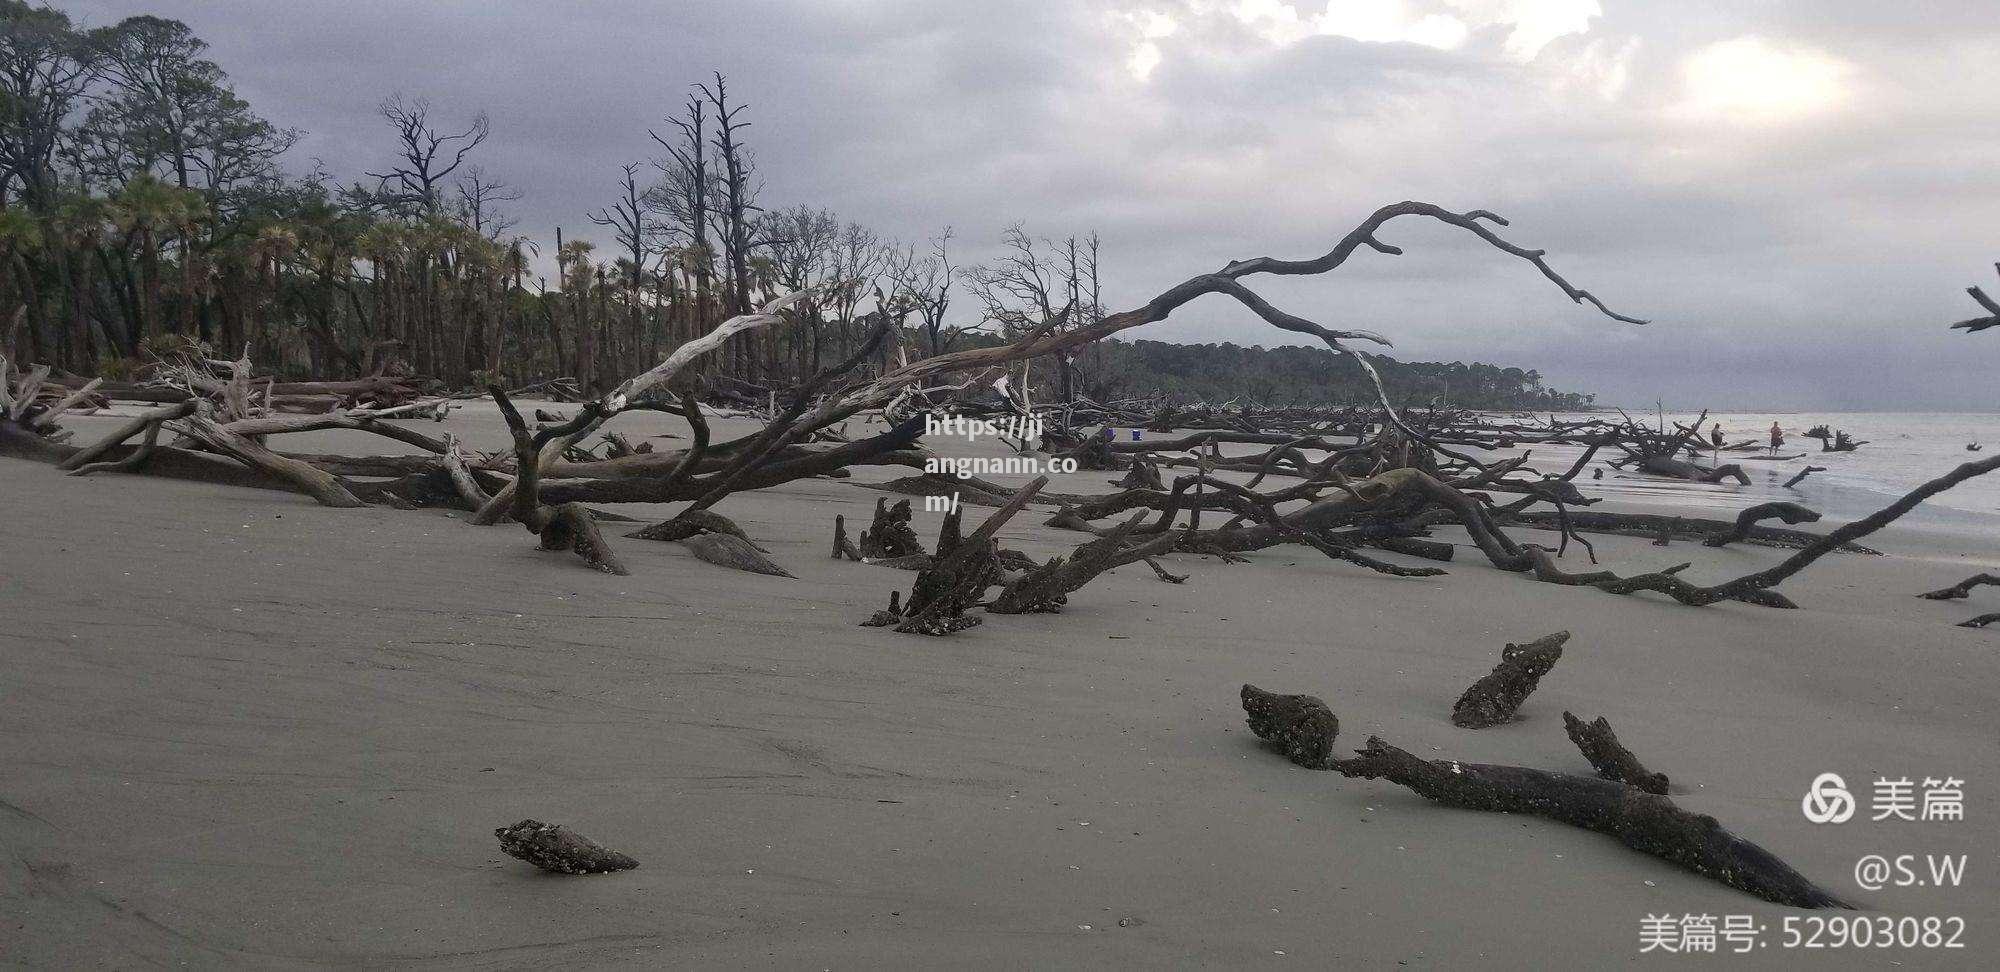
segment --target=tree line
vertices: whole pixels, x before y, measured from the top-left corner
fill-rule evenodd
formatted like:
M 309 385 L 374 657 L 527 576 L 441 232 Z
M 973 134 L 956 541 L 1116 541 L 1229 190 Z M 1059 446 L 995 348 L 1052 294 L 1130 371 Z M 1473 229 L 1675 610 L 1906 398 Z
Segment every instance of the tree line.
M 1101 379 L 1090 390 L 1101 400 L 1130 396 L 1160 397 L 1179 404 L 1243 399 L 1270 405 L 1293 403 L 1373 403 L 1376 392 L 1355 360 L 1323 348 L 1240 346 L 1230 343 L 1192 345 L 1143 340 L 1128 342 L 1109 339 L 1091 352 L 1102 357 Z M 1594 407 L 1596 395 L 1545 388 L 1540 372 L 1473 362 L 1404 362 L 1378 355 L 1373 359 L 1387 389 L 1398 401 L 1418 403 L 1434 400 L 1476 409 L 1582 410 Z
M 234 358 L 246 349 L 259 373 L 307 378 L 401 371 L 436 378 L 450 388 L 572 379 L 580 392 L 601 391 L 724 320 L 785 293 L 806 292 L 781 325 L 736 337 L 706 365 L 711 382 L 745 391 L 787 386 L 859 351 L 877 328 L 886 331 L 871 368 L 1036 331 L 1085 326 L 1103 318 L 1096 234 L 1050 239 L 1009 227 L 994 260 L 955 264 L 949 227 L 918 243 L 898 242 L 818 206 L 766 204 L 748 108 L 720 73 L 697 84 L 649 133 L 656 152 L 610 173 L 604 206 L 585 215 L 604 246 L 557 231 L 543 263 L 544 242 L 519 234 L 510 207 L 525 197 L 485 164 L 495 132 L 485 113 L 445 111 L 424 98 L 391 93 L 378 107 L 386 166 L 342 180 L 316 163 L 301 174 L 284 165 L 303 132 L 267 121 L 242 98 L 187 24 L 145 15 L 86 30 L 54 6 L 0 0 L 0 352 L 79 373 L 129 378 L 143 361 L 198 342 Z M 1091 349 L 1021 374 L 1018 380 L 1067 399 L 1086 389 L 1126 388 L 1216 398 L 1286 387 L 1299 397 L 1329 397 L 1327 362 L 1269 353 L 1276 373 L 1217 382 L 1175 352 L 1135 352 L 1146 343 Z M 1460 399 L 1449 374 L 1427 372 Z

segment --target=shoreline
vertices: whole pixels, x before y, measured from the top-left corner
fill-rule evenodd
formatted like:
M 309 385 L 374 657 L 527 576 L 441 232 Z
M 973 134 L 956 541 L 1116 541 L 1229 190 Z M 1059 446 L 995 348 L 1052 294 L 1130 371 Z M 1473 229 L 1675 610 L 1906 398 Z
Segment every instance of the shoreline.
M 908 573 L 826 557 L 834 514 L 862 523 L 880 492 L 857 487 L 907 472 L 878 468 L 730 496 L 725 510 L 798 578 L 750 576 L 699 562 L 676 545 L 612 538 L 634 575 L 608 578 L 535 546 L 517 527 L 475 528 L 439 511 L 326 510 L 297 495 L 112 475 L 69 480 L 51 466 L 0 458 L 0 490 L 18 498 L 0 547 L 32 551 L 33 570 L 7 570 L 0 829 L 11 850 L 2 959 L 32 964 L 281 963 L 856 965 L 1467 963 L 1522 967 L 1637 953 L 1640 919 L 1653 912 L 1798 915 L 1554 821 L 1444 810 L 1392 785 L 1299 770 L 1253 742 L 1236 701 L 1240 683 L 1323 696 L 1342 720 L 1342 750 L 1375 733 L 1416 754 L 1587 772 L 1562 730 L 1562 711 L 1610 719 L 1631 749 L 1675 781 L 1674 800 L 1769 848 L 1810 877 L 1890 914 L 1996 914 L 2000 895 L 1981 869 L 1990 815 L 1946 825 L 1813 827 L 1797 802 L 1814 775 L 1955 774 L 1978 800 L 1981 767 L 2000 765 L 1999 660 L 1991 632 L 1953 627 L 1995 595 L 1939 604 L 1910 595 L 1957 581 L 2000 545 L 1893 526 L 1871 541 L 1886 557 L 1832 554 L 1784 586 L 1803 610 L 1681 604 L 1537 583 L 1487 567 L 1456 527 L 1437 531 L 1461 550 L 1443 578 L 1382 577 L 1293 546 L 1253 553 L 1247 565 L 1176 554 L 1185 585 L 1165 585 L 1139 564 L 1105 575 L 1057 615 L 1003 616 L 944 640 L 856 626 Z M 1473 733 L 1449 724 L 1451 700 L 1498 659 L 1501 643 L 1571 629 L 1570 652 L 1511 724 Z M 553 880 L 499 854 L 491 830 L 528 816 L 569 825 L 643 862 L 619 875 Z M 1968 887 L 1855 893 L 1847 869 L 1886 841 L 1977 857 Z M 1627 571 L 1690 561 L 1707 578 L 1775 563 L 1786 551 L 1594 535 L 1601 561 Z M 1000 538 L 1040 558 L 1072 548 L 1082 535 L 1045 527 L 1040 507 L 1011 521 Z M 490 412 L 467 410 L 444 424 L 485 447 L 502 441 Z M 1965 953 L 1908 952 L 1905 962 L 1941 962 L 1994 945 L 1992 928 L 1974 920 Z M 652 414 L 630 418 L 634 442 L 678 427 Z M 1113 474 L 1084 472 L 1051 488 L 1098 492 Z M 940 516 L 917 510 L 917 535 L 935 537 Z

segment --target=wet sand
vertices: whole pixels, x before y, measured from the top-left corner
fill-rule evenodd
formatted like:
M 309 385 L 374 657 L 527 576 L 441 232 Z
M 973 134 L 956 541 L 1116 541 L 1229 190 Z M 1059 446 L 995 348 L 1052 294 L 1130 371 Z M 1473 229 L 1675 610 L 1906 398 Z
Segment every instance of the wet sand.
M 1236 704 L 1239 684 L 1322 695 L 1342 719 L 1344 748 L 1374 733 L 1415 753 L 1587 773 L 1560 715 L 1606 716 L 1639 757 L 1674 779 L 1675 799 L 1774 851 L 1818 883 L 1888 914 L 1966 916 L 1968 950 L 1815 952 L 1832 963 L 1970 964 L 1996 944 L 1995 774 L 2000 772 L 2000 633 L 1952 626 L 2000 605 L 2000 589 L 1944 604 L 1911 597 L 2000 562 L 1991 541 L 1892 529 L 1869 541 L 1890 556 L 1831 555 L 1783 588 L 1805 608 L 1697 607 L 1537 583 L 1489 568 L 1456 528 L 1438 531 L 1461 548 L 1445 578 L 1386 578 L 1294 546 L 1258 552 L 1246 566 L 1176 555 L 1177 587 L 1134 565 L 1091 584 L 1062 615 L 1003 617 L 944 640 L 856 626 L 911 574 L 827 558 L 833 516 L 864 522 L 877 495 L 851 481 L 813 480 L 729 498 L 722 506 L 798 578 L 738 574 L 697 561 L 678 545 L 613 538 L 633 576 L 600 576 L 511 526 L 477 529 L 439 511 L 327 510 L 295 495 L 106 474 L 74 480 L 43 464 L 0 460 L 0 845 L 0 962 L 42 966 L 418 964 L 457 967 L 1379 966 L 1575 967 L 1636 959 L 1647 914 L 1756 914 L 1770 928 L 1753 964 L 1782 965 L 1781 909 L 1583 831 L 1545 820 L 1441 809 L 1396 786 L 1300 770 L 1256 745 Z M 1964 822 L 1808 824 L 1799 797 L 1826 770 L 1857 780 L 1950 775 L 1968 780 Z M 1502 642 L 1572 630 L 1565 658 L 1510 725 L 1474 732 L 1449 724 L 1451 701 L 1497 660 Z M 567 824 L 644 862 L 636 871 L 582 879 L 545 875 L 500 854 L 491 830 L 526 817 Z M 1786 551 L 1595 537 L 1602 561 L 1623 572 L 1693 561 L 1698 582 L 1774 564 Z M 1849 874 L 1860 854 L 1969 853 L 1966 888 L 1857 891 Z M 1042 557 L 1080 542 L 1029 510 L 1001 532 L 1007 544 Z M 289 443 L 303 451 L 395 452 L 388 441 L 334 432 Z M 489 411 L 448 423 L 489 449 L 504 441 Z M 1052 489 L 1103 490 L 1110 473 L 1080 473 Z M 934 538 L 939 515 L 917 513 L 919 535 Z M 86 441 L 110 418 L 71 422 Z M 881 481 L 910 471 L 867 469 L 856 481 Z

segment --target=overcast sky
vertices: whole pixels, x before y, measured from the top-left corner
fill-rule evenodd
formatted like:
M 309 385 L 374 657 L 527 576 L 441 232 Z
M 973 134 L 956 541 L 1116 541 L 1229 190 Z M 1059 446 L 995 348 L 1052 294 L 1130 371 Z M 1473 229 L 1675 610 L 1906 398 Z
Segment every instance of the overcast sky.
M 1380 235 L 1406 255 L 1361 254 L 1332 276 L 1251 282 L 1278 305 L 1331 327 L 1382 330 L 1405 360 L 1475 360 L 1540 369 L 1552 384 L 1636 405 L 1664 398 L 1670 407 L 2000 409 L 2000 337 L 1944 329 L 1978 312 L 1962 288 L 1993 279 L 2000 248 L 2000 20 L 1990 3 L 1859 0 L 1111 0 L 717 0 L 710 2 L 492 0 L 57 0 L 92 27 L 144 12 L 190 23 L 253 106 L 278 123 L 307 130 L 294 164 L 317 158 L 346 182 L 385 162 L 390 135 L 373 109 L 391 91 L 430 98 L 447 122 L 486 109 L 494 121 L 484 167 L 528 193 L 515 207 L 529 235 L 592 234 L 584 214 L 613 200 L 619 164 L 656 154 L 646 131 L 716 69 L 748 104 L 768 204 L 812 203 L 906 240 L 954 227 L 962 258 L 977 259 L 1012 221 L 1052 238 L 1095 230 L 1104 238 L 1107 303 L 1121 309 L 1236 257 L 1317 255 L 1379 205 L 1406 199 L 1497 211 L 1514 223 L 1505 233 L 1620 311 L 1655 322 L 1637 329 L 1571 304 L 1528 266 L 1441 225 L 1399 220 Z M 1125 337 L 1272 344 L 1288 337 L 1214 296 Z

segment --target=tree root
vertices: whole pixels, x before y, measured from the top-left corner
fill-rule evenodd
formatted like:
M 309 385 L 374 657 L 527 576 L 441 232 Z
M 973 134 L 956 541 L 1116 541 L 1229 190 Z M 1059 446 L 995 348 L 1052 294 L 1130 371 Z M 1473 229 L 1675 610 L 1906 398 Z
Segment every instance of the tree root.
M 972 534 L 959 538 L 957 517 L 948 517 L 940 535 L 940 553 L 918 573 L 900 616 L 878 612 L 864 624 L 894 623 L 897 632 L 933 635 L 949 634 L 981 623 L 983 618 L 965 614 L 1001 576 L 995 533 L 1034 498 L 1049 480 L 1042 475 L 1014 494 L 1003 506 L 988 517 Z
M 543 507 L 547 517 L 538 532 L 541 549 L 553 551 L 567 549 L 578 555 L 589 567 L 613 575 L 624 576 L 630 573 L 605 542 L 590 511 L 580 503 L 567 503 L 553 508 Z
M 1622 782 L 1649 793 L 1664 795 L 1670 790 L 1667 775 L 1648 771 L 1631 751 L 1622 745 L 1606 719 L 1602 717 L 1587 723 L 1565 710 L 1563 715 L 1567 733 L 1601 778 Z
M 697 558 L 709 563 L 737 570 L 773 576 L 794 577 L 789 572 L 763 555 L 755 545 L 738 536 L 721 532 L 697 532 L 677 541 L 689 549 Z
M 1571 634 L 1564 630 L 1521 645 L 1510 643 L 1504 647 L 1502 661 L 1488 674 L 1470 686 L 1453 706 L 1452 723 L 1463 728 L 1485 728 L 1511 721 L 1519 707 L 1536 688 L 1540 678 L 1548 673 L 1562 656 L 1563 647 Z
M 489 502 L 489 509 L 505 499 L 507 512 L 540 538 L 541 550 L 571 549 L 592 568 L 621 577 L 629 573 L 604 541 L 589 510 L 579 502 L 566 502 L 552 507 L 542 504 L 540 493 L 540 456 L 554 444 L 573 438 L 598 420 L 598 407 L 588 404 L 570 424 L 530 434 L 515 405 L 497 385 L 488 386 L 512 434 L 517 466 L 515 481 Z

